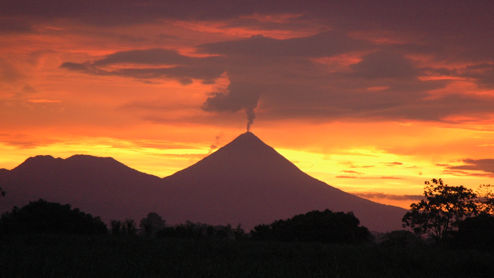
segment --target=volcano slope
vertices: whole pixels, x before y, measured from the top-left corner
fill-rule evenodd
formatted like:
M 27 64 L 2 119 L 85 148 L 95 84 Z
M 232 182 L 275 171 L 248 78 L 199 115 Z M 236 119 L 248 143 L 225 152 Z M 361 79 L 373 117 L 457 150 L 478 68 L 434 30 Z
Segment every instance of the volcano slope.
M 255 225 L 270 223 L 275 220 L 288 218 L 312 210 L 325 210 L 352 212 L 358 217 L 363 225 L 374 231 L 384 232 L 401 228 L 401 219 L 406 210 L 400 208 L 376 203 L 342 191 L 307 175 L 252 133 L 248 132 L 239 136 L 233 141 L 191 166 L 163 179 L 136 171 L 113 159 L 83 155 L 77 155 L 64 159 L 42 156 L 30 158 L 14 169 L 0 171 L 0 183 L 7 193 L 0 203 L 0 211 L 11 209 L 13 205 L 21 206 L 30 201 L 42 198 L 53 202 L 68 203 L 75 207 L 101 217 L 105 220 L 131 218 L 138 220 L 151 211 L 158 212 L 170 225 L 189 221 L 213 224 L 241 224 L 244 229 L 252 229 Z

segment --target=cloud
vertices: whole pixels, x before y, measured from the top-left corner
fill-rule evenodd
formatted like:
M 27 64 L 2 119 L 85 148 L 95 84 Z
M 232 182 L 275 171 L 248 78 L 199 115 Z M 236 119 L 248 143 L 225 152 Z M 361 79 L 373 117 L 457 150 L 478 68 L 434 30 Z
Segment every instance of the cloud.
M 26 134 L 12 133 L 0 133 L 0 142 L 4 144 L 16 147 L 25 149 L 26 148 L 32 148 L 52 144 L 58 142 L 57 140 L 44 138 L 40 138 L 37 136 L 31 136 Z
M 401 55 L 397 53 L 386 51 L 377 51 L 363 57 L 362 61 L 351 66 L 354 75 L 359 77 L 373 79 L 413 79 L 418 76 L 419 70 L 412 65 L 412 63 Z
M 352 170 L 343 170 L 344 173 L 353 174 L 361 174 L 363 173 Z
M 452 170 L 467 170 L 480 171 L 488 173 L 491 175 L 494 173 L 494 159 L 466 159 L 462 161 L 466 164 L 462 165 L 458 165 L 454 166 L 449 165 L 448 164 L 447 169 Z
M 374 2 L 358 0 L 340 1 L 264 0 L 242 1 L 214 0 L 210 1 L 176 0 L 163 1 L 157 0 L 142 1 L 138 0 L 105 0 L 95 1 L 73 0 L 69 2 L 62 0 L 44 0 L 42 6 L 35 0 L 0 1 L 0 17 L 12 18 L 29 25 L 49 24 L 55 22 L 66 21 L 106 27 L 117 25 L 134 25 L 148 23 L 169 23 L 173 21 L 200 21 L 221 22 L 227 26 L 231 25 L 252 28 L 280 29 L 284 26 L 294 29 L 293 24 L 301 21 L 310 22 L 320 29 L 329 29 L 352 33 L 390 44 L 390 41 L 403 49 L 416 54 L 434 55 L 440 61 L 452 60 L 461 61 L 471 60 L 480 61 L 492 60 L 492 46 L 494 42 L 494 36 L 487 36 L 494 27 L 494 20 L 491 12 L 494 8 L 494 2 L 487 1 L 437 0 L 433 2 L 425 0 L 407 1 L 381 0 L 377 6 Z M 279 16 L 292 15 L 286 19 L 275 22 L 262 19 Z M 320 47 L 316 44 L 310 43 L 315 50 Z M 13 29 L 27 29 L 21 26 Z M 277 49 L 271 44 L 272 50 Z M 254 20 L 256 28 L 252 26 Z
M 404 164 L 400 162 L 399 162 L 389 162 L 385 164 L 388 166 L 400 166 Z
M 6 60 L 0 58 L 0 82 L 4 82 L 8 83 L 15 82 L 21 80 L 24 76 L 15 66 Z
M 69 70 L 82 72 L 88 74 L 107 76 L 121 76 L 142 79 L 147 79 L 168 78 L 175 79 L 184 84 L 192 83 L 192 79 L 197 79 L 201 80 L 205 83 L 210 83 L 221 75 L 224 69 L 221 65 L 222 57 L 192 57 L 181 55 L 176 50 L 160 49 L 147 49 L 145 50 L 136 50 L 116 52 L 96 61 L 87 61 L 83 63 L 65 62 L 59 67 Z
M 448 87 L 453 82 L 447 79 L 438 80 L 418 78 L 445 70 L 440 67 L 425 67 L 410 57 L 409 53 L 427 52 L 440 56 L 431 49 L 426 50 L 410 47 L 416 46 L 418 42 L 379 43 L 351 33 L 348 25 L 340 30 L 327 31 L 295 38 L 279 39 L 261 36 L 208 43 L 195 46 L 198 52 L 207 56 L 186 56 L 173 49 L 145 49 L 122 51 L 82 63 L 66 62 L 60 66 L 66 69 L 95 75 L 120 76 L 144 80 L 153 79 L 173 79 L 188 85 L 195 79 L 210 84 L 225 72 L 231 84 L 225 89 L 208 93 L 201 107 L 204 111 L 220 114 L 242 111 L 246 113 L 248 129 L 255 117 L 270 120 L 295 118 L 327 120 L 344 119 L 375 120 L 401 120 L 446 121 L 452 116 L 463 115 L 482 117 L 492 112 L 494 97 L 486 95 L 466 95 L 462 90 L 454 91 Z M 473 66 L 468 70 L 447 69 L 451 73 L 462 77 L 470 76 L 483 85 L 491 81 L 488 64 Z M 333 59 L 340 62 L 325 64 L 317 59 Z M 440 90 L 450 90 L 443 94 L 432 96 L 431 91 Z
M 474 79 L 478 82 L 476 83 L 483 87 L 494 88 L 494 60 L 493 63 L 483 63 L 467 66 L 460 75 L 461 76 Z
M 137 64 L 154 65 L 162 65 L 185 64 L 189 64 L 197 58 L 184 56 L 180 54 L 173 50 L 163 49 L 149 49 L 145 50 L 134 50 L 117 52 L 109 55 L 102 59 L 96 61 L 91 64 L 98 67 L 116 64 L 129 63 Z
M 6 17 L 4 18 L 0 17 L 0 34 L 4 35 L 9 34 L 27 33 L 33 31 L 32 26 L 25 21 L 19 18 Z
M 397 200 L 397 201 L 404 200 L 411 200 L 416 201 L 420 200 L 424 197 L 420 195 L 402 195 L 392 194 L 373 192 L 355 192 L 351 193 L 361 197 L 371 199 L 378 199 Z
M 375 176 L 377 177 L 371 176 L 357 176 L 343 175 L 339 175 L 335 177 L 337 178 L 346 179 L 375 179 L 392 180 L 398 180 L 403 178 L 391 176 Z
M 252 38 L 205 44 L 198 46 L 199 51 L 206 53 L 210 53 L 234 56 L 245 56 L 271 60 L 272 59 L 300 57 L 319 57 L 332 56 L 351 51 L 362 50 L 371 45 L 369 42 L 353 39 L 342 33 L 333 31 L 320 33 L 312 36 L 286 39 L 280 39 L 268 38 L 261 35 L 250 37 Z

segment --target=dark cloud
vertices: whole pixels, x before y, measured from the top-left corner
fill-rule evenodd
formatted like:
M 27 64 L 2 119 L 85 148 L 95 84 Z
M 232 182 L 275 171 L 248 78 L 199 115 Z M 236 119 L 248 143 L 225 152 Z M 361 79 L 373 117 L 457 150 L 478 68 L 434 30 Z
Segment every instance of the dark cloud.
M 355 76 L 372 79 L 379 79 L 383 78 L 396 79 L 413 79 L 418 76 L 419 70 L 413 66 L 411 62 L 400 54 L 387 51 L 378 51 L 365 56 L 363 58 L 361 62 L 351 65 L 351 67 Z
M 24 20 L 18 18 L 13 17 L 15 18 L 10 17 L 2 18 L 0 16 L 0 34 L 3 35 L 8 34 L 25 33 L 32 32 L 33 30 L 32 26 Z
M 462 161 L 466 164 L 464 165 L 452 166 L 448 165 L 446 169 L 453 170 L 467 170 L 482 171 L 490 174 L 491 176 L 494 172 L 494 159 L 466 159 Z
M 175 51 L 163 49 L 148 49 L 146 50 L 137 50 L 118 52 L 115 53 L 93 62 L 88 61 L 83 63 L 64 62 L 61 67 L 69 70 L 82 72 L 87 74 L 102 75 L 112 75 L 144 79 L 167 78 L 175 79 L 185 84 L 191 83 L 193 78 L 201 80 L 205 83 L 209 83 L 220 76 L 224 69 L 221 65 L 222 57 L 191 57 L 182 55 Z M 108 66 L 123 64 L 130 64 L 129 67 L 108 69 Z M 146 65 L 151 67 L 145 67 Z
M 475 79 L 479 85 L 483 87 L 494 88 L 494 63 L 482 63 L 480 64 L 472 65 L 465 68 L 463 73 L 459 75 L 461 76 Z
M 353 194 L 354 194 L 361 197 L 371 199 L 382 199 L 395 200 L 399 201 L 401 200 L 405 201 L 407 200 L 416 201 L 420 200 L 424 197 L 420 195 L 400 195 L 383 193 L 371 192 L 353 192 Z
M 180 54 L 173 50 L 163 49 L 148 49 L 146 50 L 135 50 L 118 52 L 109 55 L 102 59 L 98 60 L 93 63 L 94 66 L 103 66 L 115 64 L 130 63 L 136 64 L 157 65 L 162 65 L 166 64 L 170 65 L 179 64 L 189 64 L 198 58 L 187 57 Z
M 424 68 L 424 72 L 425 72 L 429 75 L 437 75 L 454 76 L 458 77 L 475 82 L 479 87 L 489 89 L 494 88 L 494 62 L 487 63 L 483 62 L 462 67 L 450 68 Z
M 205 111 L 216 112 L 234 112 L 242 110 L 246 112 L 249 126 L 255 116 L 254 111 L 261 102 L 263 118 L 284 118 L 301 117 L 326 119 L 331 118 L 388 119 L 411 119 L 439 121 L 450 115 L 461 114 L 481 115 L 492 110 L 494 98 L 463 95 L 459 92 L 434 98 L 429 98 L 428 91 L 445 87 L 449 81 L 445 80 L 425 81 L 418 78 L 423 69 L 417 67 L 400 53 L 393 51 L 376 51 L 364 56 L 360 62 L 352 65 L 344 72 L 333 72 L 311 60 L 318 55 L 334 55 L 345 53 L 345 48 L 333 47 L 329 38 L 335 33 L 325 33 L 295 40 L 291 39 L 284 40 L 253 37 L 246 40 L 233 41 L 199 46 L 200 51 L 210 54 L 221 54 L 221 56 L 197 57 L 184 56 L 173 50 L 159 49 L 137 50 L 118 52 L 91 62 L 77 63 L 66 62 L 60 67 L 75 71 L 98 75 L 116 75 L 142 79 L 173 78 L 187 85 L 193 79 L 212 82 L 226 71 L 231 83 L 225 91 L 212 92 L 206 99 L 202 107 Z M 311 41 L 317 38 L 322 38 L 316 51 L 311 44 L 298 43 L 298 41 Z M 358 41 L 351 41 L 357 44 L 356 48 L 374 47 Z M 335 34 L 335 40 L 346 41 L 340 34 Z M 375 90 L 368 90 L 375 87 L 383 89 Z M 128 65 L 122 68 L 116 67 L 120 65 Z M 283 54 L 274 55 L 277 51 Z
M 365 41 L 353 39 L 343 33 L 337 32 L 325 32 L 311 36 L 298 38 L 284 39 L 278 39 L 268 38 L 261 35 L 245 39 L 200 45 L 198 48 L 201 52 L 228 55 L 236 55 L 260 58 L 265 59 L 272 59 L 275 57 L 289 58 L 298 57 L 318 57 L 331 56 L 352 51 L 364 49 L 372 45 Z
M 223 21 L 227 26 L 260 27 L 268 29 L 296 28 L 292 25 L 302 22 L 313 22 L 315 26 L 325 26 L 326 30 L 330 28 L 344 33 L 355 32 L 365 37 L 395 36 L 398 40 L 394 44 L 417 54 L 433 54 L 437 60 L 476 61 L 492 61 L 492 48 L 494 37 L 490 35 L 494 29 L 494 18 L 492 14 L 494 2 L 487 0 L 470 1 L 456 0 L 439 0 L 433 1 L 425 0 L 407 1 L 381 0 L 378 5 L 372 1 L 358 0 L 336 1 L 272 0 L 229 1 L 225 0 L 198 1 L 192 0 L 170 0 L 166 1 L 154 0 L 100 0 L 96 1 L 78 0 L 67 1 L 61 0 L 46 0 L 41 3 L 35 0 L 0 1 L 0 18 L 14 18 L 25 23 L 16 27 L 3 27 L 20 30 L 30 29 L 29 25 L 53 22 L 60 19 L 101 26 L 122 25 L 156 22 L 165 23 L 170 20 L 188 20 Z M 287 14 L 298 15 L 285 22 L 278 22 L 258 20 L 253 15 L 261 16 L 265 15 L 274 16 Z M 266 49 L 268 55 L 278 48 L 275 44 L 270 43 L 270 50 Z M 322 52 L 317 43 L 312 43 L 313 51 Z M 258 43 L 266 43 L 260 37 Z M 353 43 L 345 45 L 349 47 L 354 47 Z M 284 56 L 291 53 L 281 51 Z M 237 46 L 237 52 L 242 50 Z

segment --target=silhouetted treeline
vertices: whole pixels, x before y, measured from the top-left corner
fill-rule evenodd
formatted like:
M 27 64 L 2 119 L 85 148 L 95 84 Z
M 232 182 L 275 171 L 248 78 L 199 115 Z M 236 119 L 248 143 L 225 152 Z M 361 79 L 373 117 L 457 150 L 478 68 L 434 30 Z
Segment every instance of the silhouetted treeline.
M 41 199 L 37 201 L 32 202 L 21 208 L 14 207 L 12 211 L 3 214 L 0 219 L 0 234 L 17 234 L 40 233 L 67 234 L 102 234 L 107 233 L 107 227 L 99 217 L 94 217 L 90 214 L 84 213 L 77 209 L 72 209 L 70 205 L 63 205 L 56 203 L 52 203 Z
M 297 241 L 312 241 L 338 243 L 361 243 L 370 241 L 372 237 L 369 231 L 366 227 L 360 226 L 359 220 L 352 213 L 334 212 L 327 210 L 323 211 L 312 211 L 305 214 L 296 215 L 292 218 L 285 220 L 278 220 L 269 225 L 257 225 L 251 233 L 253 239 L 264 240 Z
M 137 234 L 137 230 L 136 225 L 134 220 L 130 219 L 126 219 L 122 221 L 116 220 L 112 220 L 110 224 L 111 226 L 111 234 L 117 236 L 123 235 L 126 236 L 136 236 Z
M 191 222 L 170 226 L 157 213 L 152 212 L 140 220 L 138 227 L 133 219 L 113 220 L 110 224 L 110 231 L 112 236 L 135 237 L 139 236 L 151 238 L 175 238 L 200 240 L 205 239 L 224 240 L 244 240 L 298 242 L 314 242 L 355 244 L 372 242 L 373 237 L 367 228 L 359 225 L 359 219 L 350 213 L 326 211 L 313 211 L 283 220 L 277 220 L 270 224 L 257 225 L 250 233 L 246 233 L 239 225 L 235 228 L 229 225 L 212 225 Z M 107 227 L 99 217 L 94 217 L 77 209 L 72 209 L 70 205 L 64 205 L 53 203 L 40 199 L 21 208 L 14 207 L 11 211 L 3 214 L 0 219 L 0 234 L 103 234 L 108 233 Z M 486 213 L 477 216 L 467 218 L 458 223 L 458 229 L 449 233 L 447 240 L 440 242 L 442 246 L 450 246 L 456 248 L 472 248 L 490 251 L 494 250 L 494 216 Z M 379 235 L 375 240 L 380 246 L 413 248 L 438 243 L 427 238 L 405 230 L 401 230 Z
M 243 229 L 239 226 L 233 228 L 229 225 L 217 225 L 215 226 L 206 224 L 198 223 L 193 223 L 188 221 L 184 224 L 174 226 L 166 227 L 157 233 L 157 237 L 163 238 L 166 237 L 179 238 L 202 239 L 235 239 L 237 240 L 246 238 L 246 234 Z
M 413 233 L 409 231 L 405 230 L 397 230 L 393 231 L 387 233 L 381 234 L 376 238 L 376 243 L 379 243 L 380 246 L 387 247 L 400 247 L 411 248 L 421 246 L 428 244 L 426 240 L 419 237 Z

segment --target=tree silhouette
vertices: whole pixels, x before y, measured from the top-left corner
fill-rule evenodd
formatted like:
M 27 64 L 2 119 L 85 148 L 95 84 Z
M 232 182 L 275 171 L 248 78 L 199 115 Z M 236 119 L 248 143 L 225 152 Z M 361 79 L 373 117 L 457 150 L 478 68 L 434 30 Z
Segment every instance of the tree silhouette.
M 419 245 L 423 243 L 422 242 L 420 238 L 418 237 L 413 233 L 409 231 L 403 230 L 396 230 L 383 234 L 380 243 L 381 246 L 394 247 L 392 246 L 403 247 L 414 247 Z
M 235 229 L 230 225 L 214 225 L 216 226 L 201 223 L 197 223 L 186 221 L 186 223 L 173 226 L 168 226 L 161 230 L 157 233 L 157 237 L 163 238 L 164 237 L 178 238 L 199 239 L 235 239 L 237 240 L 245 238 L 245 233 L 239 224 Z
M 494 215 L 494 186 L 489 184 L 484 184 L 479 186 L 479 188 L 477 192 L 478 200 L 479 206 L 478 204 L 478 209 L 481 214 Z
M 0 196 L 4 197 L 6 194 L 6 192 L 2 189 L 4 188 L 0 187 Z
M 126 236 L 134 236 L 137 234 L 137 230 L 135 222 L 133 219 L 126 219 L 122 221 L 116 220 L 112 220 L 110 224 L 111 226 L 111 231 L 112 235 L 121 236 L 119 235 Z
M 111 231 L 112 235 L 121 235 L 122 233 L 122 222 L 117 220 L 112 220 L 110 224 L 111 226 Z
M 269 240 L 292 241 L 312 241 L 342 243 L 359 243 L 371 240 L 371 235 L 367 228 L 359 226 L 359 220 L 351 213 L 338 212 L 334 213 L 328 209 L 324 211 L 312 211 L 305 214 L 297 215 L 292 218 L 285 220 L 278 220 L 269 225 L 260 225 L 255 227 L 251 234 L 253 239 Z
M 142 232 L 145 236 L 152 236 L 156 235 L 157 232 L 161 230 L 165 227 L 165 222 L 162 218 L 161 216 L 154 212 L 150 212 L 145 218 L 141 219 L 140 224 L 139 226 Z
M 32 202 L 21 208 L 14 207 L 11 212 L 4 213 L 0 219 L 0 232 L 7 234 L 49 233 L 64 234 L 102 234 L 107 232 L 107 226 L 101 221 L 99 217 L 93 217 L 91 214 L 87 214 L 77 209 L 72 209 L 70 205 L 62 205 L 58 203 L 52 203 L 41 199 L 35 202 Z
M 481 215 L 474 217 L 466 219 L 459 224 L 458 230 L 454 237 L 454 244 L 460 247 L 464 247 L 471 248 L 481 249 L 493 251 L 494 245 L 494 216 L 483 213 Z
M 135 235 L 137 234 L 137 230 L 135 221 L 132 219 L 128 219 L 124 220 L 122 227 L 124 234 L 129 235 Z
M 451 231 L 457 228 L 460 222 L 469 217 L 477 215 L 478 211 L 478 201 L 477 196 L 472 190 L 462 186 L 450 186 L 446 184 L 440 179 L 433 179 L 430 181 L 426 181 L 424 191 L 424 199 L 416 203 L 411 204 L 411 209 L 403 216 L 404 227 L 411 227 L 415 233 L 419 235 L 428 235 L 439 241 L 443 240 L 449 235 Z

